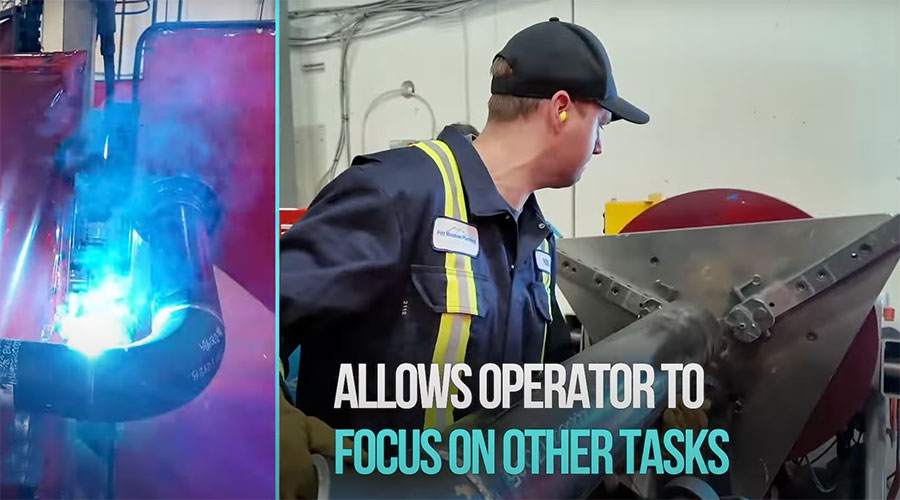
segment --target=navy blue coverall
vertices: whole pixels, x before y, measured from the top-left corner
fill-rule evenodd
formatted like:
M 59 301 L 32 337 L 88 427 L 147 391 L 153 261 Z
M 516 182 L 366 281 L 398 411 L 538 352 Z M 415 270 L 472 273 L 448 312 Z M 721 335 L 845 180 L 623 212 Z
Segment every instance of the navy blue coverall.
M 301 345 L 296 406 L 307 414 L 320 418 L 335 428 L 422 428 L 427 419 L 423 409 L 334 409 L 340 363 L 367 363 L 367 399 L 376 400 L 376 363 L 386 363 L 386 398 L 394 400 L 394 370 L 402 363 L 433 363 L 445 313 L 465 313 L 468 338 L 463 348 L 464 359 L 474 370 L 466 385 L 473 390 L 473 410 L 478 408 L 477 375 L 481 364 L 556 362 L 573 354 L 567 329 L 556 304 L 554 238 L 533 194 L 517 216 L 500 194 L 470 140 L 449 126 L 437 137 L 455 157 L 465 203 L 465 224 L 447 215 L 447 177 L 435 162 L 441 150 L 432 144 L 431 154 L 418 147 L 395 149 L 355 158 L 352 166 L 321 191 L 304 217 L 281 238 L 281 357 L 286 364 L 289 354 Z M 450 298 L 447 265 L 455 247 L 462 252 L 452 257 L 466 260 L 472 272 L 459 271 L 460 282 L 474 282 L 476 301 L 463 285 L 460 301 L 472 300 L 468 310 Z M 471 232 L 458 247 L 449 238 L 459 230 Z M 450 418 L 468 413 L 458 410 Z M 558 321 L 548 328 L 554 315 Z

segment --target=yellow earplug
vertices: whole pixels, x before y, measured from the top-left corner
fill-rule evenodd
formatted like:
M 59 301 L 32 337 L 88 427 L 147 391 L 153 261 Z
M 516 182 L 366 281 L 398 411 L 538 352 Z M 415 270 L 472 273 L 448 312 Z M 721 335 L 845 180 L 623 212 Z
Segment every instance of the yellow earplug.
M 565 122 L 567 118 L 567 114 L 566 111 L 562 111 L 559 115 L 560 119 L 561 122 Z

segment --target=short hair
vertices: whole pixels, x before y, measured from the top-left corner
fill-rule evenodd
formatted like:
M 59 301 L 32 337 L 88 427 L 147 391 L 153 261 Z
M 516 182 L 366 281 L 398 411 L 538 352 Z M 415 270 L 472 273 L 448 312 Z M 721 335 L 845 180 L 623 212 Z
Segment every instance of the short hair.
M 496 121 L 500 122 L 511 121 L 527 116 L 536 110 L 542 100 L 538 98 L 524 97 L 502 94 L 492 94 L 488 102 L 488 121 Z M 491 68 L 491 75 L 493 78 L 509 76 L 513 74 L 513 70 L 508 61 L 501 56 L 497 56 L 493 61 Z

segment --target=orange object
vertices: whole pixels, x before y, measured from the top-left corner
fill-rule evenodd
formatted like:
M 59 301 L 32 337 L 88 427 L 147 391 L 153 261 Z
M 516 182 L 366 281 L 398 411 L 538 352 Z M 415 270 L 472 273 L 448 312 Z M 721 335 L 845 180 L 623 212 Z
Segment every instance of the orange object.
M 307 210 L 306 208 L 281 208 L 279 212 L 280 232 L 282 235 L 306 214 Z

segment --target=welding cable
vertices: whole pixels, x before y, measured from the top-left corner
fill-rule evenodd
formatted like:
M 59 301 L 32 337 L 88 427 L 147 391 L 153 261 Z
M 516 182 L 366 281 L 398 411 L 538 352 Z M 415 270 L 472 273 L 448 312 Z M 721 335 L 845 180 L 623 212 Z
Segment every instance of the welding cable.
M 224 329 L 210 255 L 209 234 L 215 226 L 219 209 L 212 191 L 199 181 L 183 178 L 171 178 L 154 183 L 145 207 L 149 208 L 137 229 L 151 249 L 150 265 L 154 318 L 150 336 L 128 345 L 109 349 L 92 358 L 63 344 L 0 339 L 0 399 L 11 396 L 14 410 L 29 413 L 50 413 L 86 421 L 120 422 L 151 417 L 165 413 L 188 403 L 204 390 L 218 370 L 225 348 Z
M 100 52 L 103 59 L 104 67 L 106 97 L 110 98 L 114 93 L 115 71 L 114 58 L 116 48 L 114 35 L 116 31 L 115 11 L 116 3 L 114 0 L 92 0 L 95 6 L 97 22 L 96 33 L 100 40 Z
M 339 82 L 339 89 L 341 108 L 340 114 L 341 120 L 340 133 L 332 165 L 322 176 L 316 186 L 318 192 L 327 182 L 335 178 L 341 158 L 345 156 L 348 169 L 352 161 L 349 119 L 349 70 L 347 59 L 350 46 L 355 39 L 376 35 L 396 30 L 430 19 L 458 16 L 483 2 L 483 0 L 382 0 L 374 2 L 343 7 L 332 7 L 290 11 L 286 14 L 290 20 L 331 17 L 339 23 L 339 27 L 327 33 L 309 37 L 301 37 L 288 34 L 288 44 L 295 46 L 312 46 L 340 42 L 341 50 L 341 64 Z
M 122 15 L 129 16 L 142 14 L 151 11 L 151 5 L 150 0 L 114 0 L 117 5 L 122 7 L 122 9 L 116 11 L 116 15 Z M 141 4 L 142 7 L 130 10 L 128 6 L 135 4 Z
M 814 470 L 813 464 L 806 458 L 806 466 L 810 477 L 817 489 L 822 493 L 831 493 L 835 491 L 838 485 L 838 481 L 835 480 L 834 483 L 826 487 L 822 484 L 820 480 Z
M 338 166 L 341 158 L 346 150 L 347 155 L 348 167 L 350 163 L 349 126 L 349 93 L 347 90 L 349 75 L 347 59 L 353 36 L 356 31 L 361 25 L 363 21 L 358 21 L 351 29 L 341 41 L 341 63 L 339 83 L 339 92 L 341 104 L 341 130 L 334 158 L 332 164 L 317 184 L 316 189 L 319 190 L 329 181 L 335 178 Z
M 375 97 L 367 107 L 363 117 L 361 128 L 361 153 L 365 154 L 369 152 L 366 144 L 366 136 L 368 120 L 371 114 L 379 105 L 393 97 L 403 97 L 407 99 L 414 99 L 422 103 L 428 112 L 430 117 L 431 128 L 429 139 L 436 139 L 437 131 L 436 118 L 430 103 L 423 97 L 415 92 L 411 82 L 404 82 L 404 86 L 398 89 L 389 90 Z
M 816 473 L 813 465 L 832 449 L 836 445 L 839 443 L 839 436 L 836 436 L 829 446 L 811 461 L 808 454 L 803 459 L 811 479 L 817 489 L 822 493 L 829 494 L 835 491 L 840 483 L 839 478 L 846 471 L 847 465 L 852 461 L 848 458 L 839 463 L 832 479 L 832 484 L 828 486 L 823 485 L 820 479 Z M 861 438 L 856 438 L 856 430 L 850 430 L 851 434 L 848 440 L 851 441 L 851 445 L 859 444 Z M 841 453 L 839 450 L 838 454 L 839 458 Z
M 817 462 L 826 454 L 833 448 L 834 448 L 838 441 L 835 437 L 831 442 L 829 446 L 813 459 L 809 460 L 807 455 L 807 459 L 808 463 L 813 464 Z

